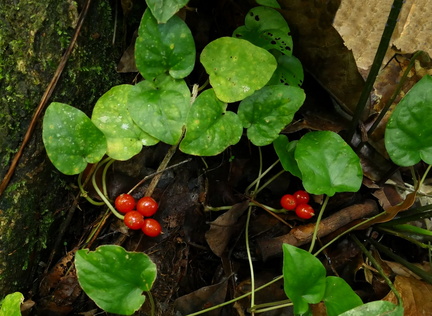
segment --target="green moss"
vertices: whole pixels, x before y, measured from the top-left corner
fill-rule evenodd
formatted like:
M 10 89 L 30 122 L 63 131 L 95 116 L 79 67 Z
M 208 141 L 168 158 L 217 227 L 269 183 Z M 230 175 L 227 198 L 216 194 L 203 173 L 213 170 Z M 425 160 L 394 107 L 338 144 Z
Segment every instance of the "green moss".
M 78 12 L 76 2 L 55 0 L 18 2 L 11 0 L 3 0 L 0 12 L 0 47 L 4 48 L 0 53 L 0 85 L 2 89 L 0 96 L 0 180 L 4 176 L 11 160 L 19 146 L 33 114 L 60 61 L 61 55 L 68 45 L 77 21 Z M 64 211 L 68 209 L 67 190 L 64 183 L 64 177 L 56 172 L 46 156 L 41 139 L 41 130 L 38 126 L 21 159 L 13 179 L 6 192 L 0 198 L 0 297 L 10 292 L 31 287 L 42 249 L 51 246 L 56 239 L 57 234 L 50 235 L 56 228 L 52 224 L 60 221 Z M 112 86 L 119 83 L 119 76 L 115 71 L 115 64 L 121 54 L 112 47 L 111 41 L 113 26 L 112 16 L 107 2 L 101 1 L 92 5 L 76 46 L 63 72 L 60 80 L 50 101 L 59 101 L 73 105 L 89 113 L 97 99 Z M 66 181 L 75 181 L 72 177 Z

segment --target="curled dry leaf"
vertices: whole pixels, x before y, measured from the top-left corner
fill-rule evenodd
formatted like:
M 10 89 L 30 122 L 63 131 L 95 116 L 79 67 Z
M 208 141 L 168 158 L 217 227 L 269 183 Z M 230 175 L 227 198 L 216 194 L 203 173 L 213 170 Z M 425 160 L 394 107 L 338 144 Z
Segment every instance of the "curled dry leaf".
M 407 316 L 430 315 L 432 308 L 432 285 L 420 280 L 414 278 L 401 276 L 396 276 L 394 283 L 394 285 L 401 297 L 403 302 L 405 313 L 404 311 L 404 315 Z M 383 300 L 389 301 L 393 303 L 397 304 L 397 300 L 393 292 L 389 292 L 387 296 Z
M 210 223 L 211 227 L 205 234 L 205 238 L 211 249 L 216 255 L 220 257 L 224 252 L 232 236 L 235 232 L 243 229 L 243 226 L 236 225 L 239 219 L 243 214 L 248 207 L 249 201 L 246 201 L 241 203 L 235 204 L 230 210 L 225 213 L 221 215 L 214 221 Z

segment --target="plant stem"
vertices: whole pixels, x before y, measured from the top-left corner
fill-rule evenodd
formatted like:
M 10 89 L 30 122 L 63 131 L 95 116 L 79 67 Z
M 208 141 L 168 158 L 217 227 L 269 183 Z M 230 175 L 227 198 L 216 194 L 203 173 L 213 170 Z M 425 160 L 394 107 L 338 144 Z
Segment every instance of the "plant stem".
M 246 188 L 245 192 L 247 195 L 254 185 L 256 185 L 256 191 L 261 191 L 261 188 L 258 188 L 259 182 L 267 173 L 271 171 L 271 169 L 275 167 L 279 162 L 279 160 L 277 160 L 263 172 L 259 174 L 257 178 Z M 260 155 L 260 170 L 262 170 L 262 158 L 261 151 L 259 151 Z M 265 186 L 264 187 L 269 184 L 267 183 L 263 185 Z M 257 193 L 258 192 L 254 192 L 255 196 Z M 279 176 L 279 175 L 280 174 L 276 175 Z
M 402 308 L 403 306 L 403 302 L 401 298 L 399 293 L 391 281 L 387 276 L 383 270 L 381 266 L 375 259 L 371 253 L 366 248 L 358 239 L 355 235 L 350 236 L 356 244 L 368 258 L 372 264 L 378 271 L 379 273 L 384 279 L 387 284 L 394 293 L 398 301 L 398 303 Z
M 376 249 L 392 259 L 396 262 L 397 262 L 403 265 L 423 279 L 425 281 L 431 284 L 432 284 L 432 277 L 430 273 L 425 271 L 422 269 L 413 264 L 408 261 L 397 255 L 392 251 L 386 247 L 374 240 L 369 238 L 368 240 Z
M 426 54 L 422 51 L 417 51 L 412 57 L 409 64 L 405 70 L 401 78 L 400 79 L 395 91 L 394 92 L 391 97 L 387 102 L 383 109 L 381 111 L 379 115 L 376 119 L 373 124 L 370 128 L 367 133 L 369 138 L 375 130 L 378 125 L 393 103 L 396 98 L 399 94 L 406 80 L 408 75 L 415 64 L 415 62 L 421 55 Z
M 172 145 L 166 154 L 163 160 L 159 166 L 155 175 L 149 185 L 145 193 L 146 196 L 152 196 L 153 193 L 159 181 L 163 171 L 167 169 L 167 166 L 169 162 L 175 153 L 177 149 L 185 134 L 185 126 L 183 126 L 182 130 L 182 134 L 178 142 L 174 145 Z M 192 91 L 191 99 L 191 103 L 192 105 L 195 101 L 198 93 L 198 85 L 194 84 Z
M 108 196 L 108 194 L 106 182 L 106 176 L 108 169 L 115 161 L 116 160 L 109 158 L 111 159 L 107 161 L 104 167 L 102 174 L 102 187 L 103 191 L 102 191 L 105 196 Z
M 261 208 L 274 217 L 284 224 L 291 228 L 293 228 L 293 226 L 288 223 L 275 213 L 281 213 L 280 211 L 270 207 L 262 204 L 256 201 L 252 200 L 250 205 L 254 205 L 259 207 Z M 285 211 L 286 213 L 286 210 Z
M 252 291 L 242 295 L 225 302 L 211 307 L 185 316 L 194 316 L 202 314 L 222 307 L 233 303 L 249 296 L 252 294 Z M 284 277 L 282 275 L 278 277 L 277 277 L 265 284 L 255 289 L 255 293 L 263 289 L 280 280 Z
M 293 306 L 293 303 L 291 302 L 283 303 L 282 305 L 280 302 L 276 302 L 279 304 L 277 306 L 273 306 L 266 308 L 258 309 L 253 312 L 257 313 L 261 313 L 278 309 L 286 307 Z
M 320 222 L 327 204 L 329 200 L 329 196 L 327 194 L 326 197 L 321 208 L 315 225 L 313 234 L 309 251 L 311 254 L 315 245 L 316 238 L 318 231 Z
M 146 291 L 147 295 L 149 299 L 149 301 L 151 308 L 151 316 L 155 316 L 155 305 L 153 297 L 150 291 Z
M 257 195 L 260 192 L 272 182 L 285 172 L 285 170 L 281 170 L 281 171 L 272 177 L 257 190 L 256 190 L 255 194 Z M 270 166 L 273 167 L 273 166 L 274 165 Z
M 424 183 L 425 180 L 427 175 L 431 169 L 432 165 L 428 165 L 428 166 L 420 181 L 418 185 L 418 189 L 420 190 L 420 186 Z
M 192 158 L 189 158 L 185 160 L 176 164 L 170 166 L 162 170 L 158 171 L 146 176 L 136 184 L 133 188 L 128 191 L 128 194 L 130 194 L 138 187 L 143 184 L 146 180 L 166 171 L 177 167 L 192 160 Z
M 86 179 L 83 184 L 82 179 L 83 174 L 82 172 L 78 175 L 77 184 L 78 182 L 78 187 L 80 191 L 81 196 L 85 198 L 87 201 L 96 206 L 104 205 L 104 203 L 102 202 L 98 202 L 92 199 L 85 190 L 84 187 L 91 177 L 89 175 Z M 91 172 L 89 173 L 91 174 L 92 170 L 93 172 L 96 165 L 94 165 Z
M 119 213 L 112 205 L 108 199 L 101 191 L 98 186 L 96 182 L 96 174 L 101 165 L 107 162 L 107 161 L 112 158 L 107 158 L 99 164 L 92 176 L 92 183 L 94 188 L 99 196 L 108 207 L 113 214 L 118 218 L 122 220 L 124 219 L 124 216 Z
M 251 309 L 254 307 L 255 303 L 255 288 L 254 269 L 250 250 L 249 237 L 249 229 L 250 219 L 252 211 L 252 206 L 249 206 L 249 210 L 248 210 L 246 223 L 245 234 L 246 249 L 249 266 L 250 270 L 251 278 Z M 254 315 L 253 311 L 251 315 Z
M 316 256 L 321 252 L 332 244 L 336 241 L 343 236 L 356 229 L 371 221 L 372 221 L 386 213 L 385 211 L 384 211 L 372 217 L 353 226 L 348 229 L 340 234 L 329 242 L 323 246 L 316 252 L 315 251 L 314 256 Z
M 409 237 L 403 232 L 396 231 L 392 229 L 378 226 L 377 229 L 379 229 L 379 230 L 398 237 L 405 239 L 410 242 L 418 246 L 419 247 L 426 249 L 430 246 L 417 240 L 411 237 Z
M 351 142 L 359 121 L 364 111 L 365 107 L 370 95 L 370 92 L 372 88 L 382 64 L 382 62 L 388 49 L 392 34 L 395 28 L 400 11 L 404 2 L 403 0 L 394 0 L 378 47 L 373 63 L 370 70 L 360 97 L 357 104 L 348 132 L 348 137 L 347 141 Z

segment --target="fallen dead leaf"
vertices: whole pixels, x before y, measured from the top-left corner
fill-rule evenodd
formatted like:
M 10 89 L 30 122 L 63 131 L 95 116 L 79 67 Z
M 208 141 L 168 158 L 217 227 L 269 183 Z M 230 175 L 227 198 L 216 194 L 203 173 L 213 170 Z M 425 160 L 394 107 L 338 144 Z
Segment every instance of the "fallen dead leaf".
M 232 206 L 230 210 L 221 215 L 214 221 L 210 223 L 210 229 L 206 232 L 205 237 L 207 242 L 211 249 L 217 256 L 221 257 L 225 250 L 230 240 L 232 235 L 237 232 L 243 228 L 243 224 L 237 226 L 239 218 L 243 215 L 249 204 L 249 201 L 244 201 L 246 202 L 239 203 Z
M 414 278 L 401 276 L 396 276 L 394 283 L 395 287 L 399 293 L 402 299 L 404 307 L 404 316 L 418 316 L 425 315 L 423 316 L 431 315 L 432 307 L 432 285 L 423 281 Z M 397 299 L 393 292 L 389 292 L 387 296 L 383 300 L 391 302 L 397 304 Z
M 352 0 L 343 0 L 338 10 L 333 24 L 344 40 L 347 47 L 352 50 L 358 67 L 367 73 L 372 63 L 384 29 L 393 1 L 394 0 L 383 0 L 379 1 L 369 0 L 362 1 Z M 427 52 L 432 56 L 432 43 L 431 39 L 432 29 L 432 24 L 428 22 L 432 13 L 432 6 L 429 5 L 428 0 L 415 0 L 411 1 L 405 1 L 399 16 L 395 31 L 394 31 L 390 45 L 394 45 L 399 51 L 412 53 L 418 50 L 422 50 Z M 393 50 L 389 50 L 384 65 L 397 51 Z

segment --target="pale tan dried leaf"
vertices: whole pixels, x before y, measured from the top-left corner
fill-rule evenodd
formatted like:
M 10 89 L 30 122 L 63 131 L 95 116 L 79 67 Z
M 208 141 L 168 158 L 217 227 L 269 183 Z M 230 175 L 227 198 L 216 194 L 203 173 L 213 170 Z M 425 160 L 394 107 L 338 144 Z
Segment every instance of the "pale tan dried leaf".
M 401 276 L 396 276 L 394 283 L 394 285 L 400 294 L 403 301 L 404 309 L 404 316 L 423 316 L 431 315 L 432 307 L 432 285 L 428 283 L 413 278 Z M 393 303 L 397 304 L 397 300 L 393 292 L 389 292 L 389 293 L 383 300 L 389 301 Z
M 379 1 L 367 0 L 362 1 L 354 0 L 343 0 L 336 15 L 333 25 L 338 31 L 344 40 L 347 47 L 352 50 L 358 67 L 365 73 L 370 67 L 372 63 L 384 29 L 393 0 L 383 0 Z M 408 53 L 412 53 L 418 50 L 426 51 L 430 55 L 432 55 L 432 25 L 431 21 L 432 11 L 432 6 L 428 0 L 414 0 L 412 1 L 405 1 L 396 26 L 390 45 L 394 45 L 398 50 Z M 389 50 L 384 64 L 394 55 L 395 51 Z

